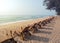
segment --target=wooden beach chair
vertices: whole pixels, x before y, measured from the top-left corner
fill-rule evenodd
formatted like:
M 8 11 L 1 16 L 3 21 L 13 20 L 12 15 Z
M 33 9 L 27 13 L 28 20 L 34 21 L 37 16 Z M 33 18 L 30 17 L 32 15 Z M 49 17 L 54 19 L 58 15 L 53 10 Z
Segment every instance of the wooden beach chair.
M 37 23 L 36 23 L 32 25 L 30 25 L 29 31 L 33 32 L 33 33 L 37 31 L 38 29 Z
M 9 24 L 9 27 L 8 25 L 2 26 L 0 26 L 0 42 L 2 42 L 9 39 L 13 38 L 13 39 L 17 36 L 21 37 L 20 38 L 20 39 L 25 40 L 25 39 L 27 36 L 31 36 L 30 32 L 28 30 L 29 26 L 25 25 L 21 25 L 21 27 L 19 23 L 18 25 L 13 24 L 15 25 Z M 12 28 L 11 29 L 11 27 L 12 27 Z M 2 28 L 2 29 L 1 30 L 1 28 Z
M 0 43 L 17 43 L 12 37 L 11 39 L 4 40 L 4 41 Z
M 30 26 L 26 26 L 28 27 L 25 27 L 23 31 L 21 32 L 20 36 L 22 40 L 25 40 L 26 38 L 31 36 L 31 34 L 28 29 L 29 29 Z

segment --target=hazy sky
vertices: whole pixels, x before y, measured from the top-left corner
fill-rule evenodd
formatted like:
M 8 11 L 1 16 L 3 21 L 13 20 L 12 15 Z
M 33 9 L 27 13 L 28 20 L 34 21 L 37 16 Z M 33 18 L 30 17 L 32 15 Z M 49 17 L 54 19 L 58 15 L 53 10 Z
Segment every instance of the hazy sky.
M 45 7 L 41 5 L 43 5 L 43 0 L 0 0 L 0 15 L 24 15 L 37 14 L 44 14 L 48 13 L 47 9 L 45 12 Z

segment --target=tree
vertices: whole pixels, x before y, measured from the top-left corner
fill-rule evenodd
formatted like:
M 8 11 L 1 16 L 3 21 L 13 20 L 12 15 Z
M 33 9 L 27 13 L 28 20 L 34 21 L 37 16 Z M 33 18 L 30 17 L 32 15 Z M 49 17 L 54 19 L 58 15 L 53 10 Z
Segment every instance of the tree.
M 44 5 L 48 6 L 47 7 L 47 9 L 51 10 L 55 10 L 57 13 L 57 15 L 60 15 L 60 0 L 44 0 Z

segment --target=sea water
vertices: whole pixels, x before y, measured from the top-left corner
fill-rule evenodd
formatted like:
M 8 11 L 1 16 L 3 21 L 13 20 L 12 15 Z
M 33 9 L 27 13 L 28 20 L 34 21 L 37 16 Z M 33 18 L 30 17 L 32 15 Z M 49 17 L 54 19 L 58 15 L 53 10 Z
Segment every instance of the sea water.
M 37 14 L 33 15 L 34 14 L 30 15 L 6 15 L 2 16 L 4 15 L 0 16 L 0 25 L 2 23 L 13 22 L 26 20 L 33 19 L 41 18 L 49 16 L 54 16 L 56 14 L 44 14 L 46 15 L 42 14 Z

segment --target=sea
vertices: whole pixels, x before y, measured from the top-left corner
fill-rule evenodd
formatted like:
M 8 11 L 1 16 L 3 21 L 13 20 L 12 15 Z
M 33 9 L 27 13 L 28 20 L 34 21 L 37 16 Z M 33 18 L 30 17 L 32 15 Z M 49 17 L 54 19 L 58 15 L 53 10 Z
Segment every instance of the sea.
M 6 15 L 2 16 L 4 15 L 0 16 L 0 24 L 5 23 L 14 22 L 19 21 L 23 21 L 33 19 L 41 18 L 49 16 L 54 16 L 56 14 L 54 13 L 52 14 L 38 14 L 32 15 L 34 14 L 30 15 Z

